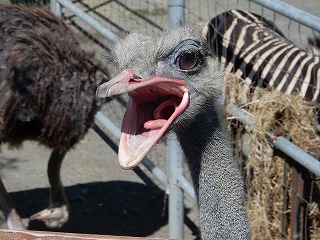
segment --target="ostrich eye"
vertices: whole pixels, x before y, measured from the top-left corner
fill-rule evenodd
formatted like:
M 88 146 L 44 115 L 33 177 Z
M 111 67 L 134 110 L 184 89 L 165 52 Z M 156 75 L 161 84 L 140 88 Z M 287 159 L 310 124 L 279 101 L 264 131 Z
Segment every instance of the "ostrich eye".
M 178 56 L 177 57 L 175 63 L 178 68 L 182 70 L 191 70 L 197 67 L 199 62 L 199 58 L 197 52 L 185 52 Z

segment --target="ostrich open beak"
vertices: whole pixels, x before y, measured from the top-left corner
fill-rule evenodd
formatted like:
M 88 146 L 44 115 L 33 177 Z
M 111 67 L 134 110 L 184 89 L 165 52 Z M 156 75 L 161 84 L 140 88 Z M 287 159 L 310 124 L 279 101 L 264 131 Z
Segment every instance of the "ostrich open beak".
M 127 69 L 122 72 L 110 81 L 103 84 L 98 87 L 96 94 L 97 98 L 102 98 L 120 94 L 127 92 L 129 95 L 129 100 L 122 124 L 121 135 L 118 154 L 120 166 L 124 169 L 130 169 L 136 166 L 165 133 L 177 118 L 187 107 L 189 103 L 189 94 L 185 82 L 181 80 L 154 76 L 148 79 L 142 79 L 135 75 L 135 70 Z

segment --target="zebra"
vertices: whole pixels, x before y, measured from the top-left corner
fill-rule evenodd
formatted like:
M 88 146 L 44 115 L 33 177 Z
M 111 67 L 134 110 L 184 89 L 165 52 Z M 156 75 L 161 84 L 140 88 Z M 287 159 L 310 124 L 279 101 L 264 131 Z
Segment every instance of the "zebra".
M 314 55 L 318 55 L 319 57 L 320 53 L 320 36 L 319 36 L 312 38 L 308 38 L 307 40 L 306 51 L 309 52 L 313 53 Z
M 220 59 L 225 66 L 225 71 L 228 73 L 233 72 L 238 77 L 243 79 L 249 85 L 267 88 L 270 87 L 287 94 L 298 93 L 303 99 L 314 102 L 319 106 L 320 98 L 320 56 L 316 55 L 309 51 L 302 50 L 286 38 L 282 32 L 278 29 L 274 23 L 256 14 L 241 10 L 231 10 L 218 15 L 210 20 L 203 29 L 202 33 L 206 40 L 209 52 Z

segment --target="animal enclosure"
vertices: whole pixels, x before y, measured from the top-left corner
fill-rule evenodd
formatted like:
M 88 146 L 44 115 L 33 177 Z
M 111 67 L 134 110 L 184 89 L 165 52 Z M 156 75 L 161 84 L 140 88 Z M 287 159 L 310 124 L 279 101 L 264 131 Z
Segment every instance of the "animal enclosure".
M 298 46 L 304 49 L 308 37 L 317 36 L 317 32 L 284 17 L 267 9 L 255 4 L 252 2 L 240 1 L 236 4 L 227 3 L 227 4 L 217 1 L 200 1 L 200 5 L 191 1 L 185 3 L 186 24 L 198 28 L 202 28 L 209 19 L 214 16 L 229 9 L 236 9 L 240 8 L 245 10 L 252 11 L 274 22 L 284 35 Z M 165 20 L 166 6 L 157 2 L 145 2 L 137 1 L 135 6 L 130 8 L 122 2 L 114 2 L 107 4 L 110 11 L 114 14 L 120 15 L 118 23 L 109 22 L 105 23 L 106 27 L 119 36 L 123 37 L 123 33 L 134 31 L 155 35 L 160 33 L 162 29 L 166 29 L 168 24 Z M 270 238 L 292 236 L 296 234 L 306 237 L 317 238 L 317 234 L 313 225 L 311 230 L 301 230 L 299 226 L 306 219 L 302 216 L 300 202 L 308 203 L 308 207 L 315 204 L 311 201 L 312 197 L 304 196 L 302 202 L 299 196 L 298 203 L 291 200 L 286 196 L 281 203 L 277 202 L 274 204 L 279 204 L 283 207 L 275 213 L 271 213 L 266 210 L 262 210 L 260 216 L 254 216 L 253 218 L 261 219 L 254 221 L 253 227 L 253 237 L 264 235 Z M 302 189 L 296 190 L 297 186 L 289 184 L 286 179 L 290 178 L 281 172 L 276 178 L 281 182 L 276 183 L 279 186 L 277 191 L 285 191 L 284 195 L 291 195 L 293 200 L 295 193 L 301 194 Z M 272 162 L 273 156 L 272 152 L 270 157 L 267 153 L 261 153 L 261 159 L 265 158 Z M 312 147 L 315 152 L 315 157 L 320 158 L 317 154 L 317 140 Z M 258 201 L 256 206 L 252 208 L 262 205 L 264 200 L 255 199 L 251 201 Z M 296 221 L 292 221 L 293 218 L 298 219 L 295 214 L 301 214 L 301 219 Z M 286 213 L 290 208 L 294 208 L 291 215 Z M 238 148 L 237 155 L 242 155 L 242 149 Z M 161 159 L 155 161 L 163 168 Z M 286 169 L 284 161 L 280 169 Z M 257 189 L 257 196 L 261 193 L 262 189 Z M 272 209 L 275 207 L 270 205 L 267 207 Z M 318 220 L 309 220 L 314 223 Z M 307 209 L 302 210 L 306 214 Z M 312 180 L 310 184 L 316 183 Z M 268 188 L 266 194 L 270 193 Z M 301 171 L 299 166 L 297 171 Z M 274 219 L 278 219 L 277 224 Z M 241 104 L 250 104 L 248 102 Z M 272 214 L 278 214 L 276 217 Z M 133 8 L 137 8 L 136 12 Z M 110 17 L 111 21 L 114 17 Z M 256 174 L 253 178 L 257 178 Z M 119 22 L 124 22 L 120 25 Z M 316 194 L 315 192 L 309 195 Z M 280 227 L 273 227 L 276 225 Z M 314 135 L 313 137 L 318 138 Z
M 293 160 L 289 159 L 277 151 L 273 151 L 274 146 L 268 138 L 258 139 L 253 139 L 251 134 L 250 142 L 255 141 L 256 145 L 251 148 L 257 157 L 255 161 L 248 160 L 242 163 L 242 155 L 251 156 L 252 152 L 245 152 L 246 148 L 242 147 L 243 137 L 249 137 L 243 133 L 252 131 L 234 118 L 238 117 L 230 115 L 230 126 L 235 146 L 235 154 L 240 156 L 239 164 L 243 167 L 243 172 L 246 176 L 247 190 L 251 194 L 248 198 L 251 217 L 253 224 L 252 239 L 259 239 L 264 236 L 268 239 L 285 239 L 297 235 L 302 239 L 319 239 L 319 209 L 318 202 L 313 200 L 318 199 L 318 178 Z M 72 2 L 77 6 L 95 19 L 118 37 L 123 37 L 129 32 L 136 31 L 155 36 L 159 35 L 163 29 L 168 29 L 168 1 L 140 1 L 136 0 L 120 1 L 84 0 Z M 232 9 L 241 9 L 254 12 L 274 22 L 287 38 L 301 48 L 305 48 L 308 37 L 318 36 L 318 32 L 280 15 L 251 1 L 240 0 L 236 1 L 225 1 L 221 0 L 209 1 L 193 1 L 185 0 L 185 23 L 201 30 L 206 23 L 213 17 L 225 11 Z M 112 63 L 112 59 L 106 59 L 114 43 L 97 32 L 90 26 L 65 7 L 62 7 L 62 18 L 76 31 L 83 45 L 89 50 L 96 50 L 101 58 Z M 278 110 L 278 106 L 274 103 L 275 111 L 288 116 L 280 121 L 290 121 L 298 116 L 290 115 L 293 110 L 303 116 L 302 121 L 311 113 L 308 107 L 297 100 L 284 98 L 283 96 L 273 95 L 265 102 L 271 102 L 270 98 L 278 100 L 274 102 L 288 102 L 282 108 L 290 111 Z M 126 99 L 114 98 L 105 104 L 102 111 L 119 130 L 126 100 Z M 238 105 L 253 115 L 259 115 L 258 111 L 264 111 L 271 112 L 270 108 L 266 110 L 262 110 L 256 105 L 251 103 L 252 96 L 239 90 L 243 87 L 233 82 L 232 87 L 236 89 L 230 97 L 235 99 Z M 306 137 L 298 136 L 299 141 L 295 142 L 300 148 L 308 147 L 309 152 L 319 159 L 319 134 L 309 135 L 310 140 L 306 142 Z M 165 171 L 166 146 L 164 142 L 156 148 L 148 157 Z M 285 1 L 316 16 L 320 16 L 318 5 L 312 1 Z M 192 198 L 186 197 L 185 203 L 192 211 L 186 214 L 193 224 L 198 225 L 197 207 Z M 106 134 L 115 143 L 119 142 L 117 137 L 107 130 L 106 131 L 98 120 L 96 128 L 105 130 Z M 190 231 L 184 227 L 185 239 L 196 238 L 194 229 Z M 303 128 L 304 132 L 313 132 L 312 127 L 307 127 L 307 123 L 303 122 L 296 128 Z M 281 135 L 284 130 L 277 127 L 277 134 Z M 244 168 L 249 161 L 251 168 Z M 290 139 L 295 138 L 285 132 Z M 239 98 L 247 100 L 240 103 Z M 302 110 L 298 112 L 298 105 Z M 275 128 L 270 130 L 274 134 Z M 259 98 L 265 95 L 260 93 Z M 186 168 L 186 176 L 189 178 Z M 150 173 L 144 172 L 151 177 Z

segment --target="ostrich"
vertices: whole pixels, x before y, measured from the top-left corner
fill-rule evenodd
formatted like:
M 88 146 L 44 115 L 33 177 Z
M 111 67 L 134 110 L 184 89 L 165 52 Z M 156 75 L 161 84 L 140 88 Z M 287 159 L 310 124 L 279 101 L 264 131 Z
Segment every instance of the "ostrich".
M 7 143 L 14 147 L 18 147 L 26 140 L 34 140 L 43 145 L 52 149 L 47 169 L 50 186 L 50 207 L 31 216 L 31 219 L 41 220 L 49 227 L 53 228 L 60 227 L 69 219 L 68 204 L 60 177 L 60 169 L 65 154 L 78 142 L 82 139 L 93 121 L 95 113 L 98 111 L 100 103 L 96 100 L 95 93 L 97 87 L 102 83 L 108 80 L 107 70 L 92 56 L 88 55 L 80 46 L 70 28 L 60 19 L 47 10 L 39 8 L 30 8 L 20 5 L 0 5 L 0 143 Z M 20 217 L 16 213 L 9 200 L 4 187 L 1 183 L 2 208 L 5 214 L 9 228 L 23 228 Z
M 249 223 L 245 206 L 243 181 L 236 162 L 233 158 L 231 148 L 226 134 L 223 113 L 222 93 L 223 85 L 223 71 L 217 59 L 207 57 L 196 33 L 192 29 L 181 27 L 167 32 L 161 37 L 154 38 L 135 33 L 131 34 L 119 42 L 115 47 L 116 62 L 122 72 L 110 81 L 98 87 L 96 94 L 98 98 L 102 98 L 127 92 L 129 96 L 129 100 L 126 112 L 123 119 L 119 149 L 119 162 L 122 168 L 130 169 L 137 165 L 152 147 L 167 131 L 172 129 L 176 134 L 187 160 L 197 197 L 200 215 L 200 230 L 202 239 L 250 239 Z

